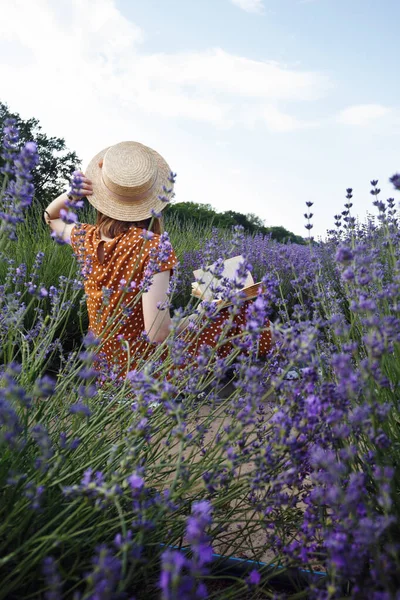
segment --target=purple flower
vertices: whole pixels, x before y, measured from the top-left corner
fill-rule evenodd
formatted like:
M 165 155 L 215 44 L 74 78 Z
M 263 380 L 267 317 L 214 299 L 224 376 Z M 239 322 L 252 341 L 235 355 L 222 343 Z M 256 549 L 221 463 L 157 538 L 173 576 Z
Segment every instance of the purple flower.
M 96 552 L 92 560 L 92 569 L 85 577 L 90 593 L 90 598 L 98 600 L 110 600 L 113 598 L 118 598 L 117 591 L 119 582 L 121 578 L 122 566 L 120 559 L 115 556 L 107 546 L 101 545 L 96 548 Z
M 259 572 L 257 570 L 253 569 L 249 574 L 247 580 L 250 586 L 251 585 L 259 585 L 259 584 L 261 580 L 261 576 Z
M 61 432 L 60 434 L 59 443 L 60 448 L 67 450 L 73 451 L 74 450 L 78 447 L 81 442 L 81 438 L 72 438 L 69 442 L 67 434 L 65 432 Z
M 336 261 L 342 264 L 348 264 L 354 259 L 354 255 L 351 249 L 347 247 L 343 246 L 342 246 L 338 248 L 338 249 L 335 257 Z
M 394 174 L 389 180 L 393 185 L 396 189 L 400 190 L 400 174 L 398 173 Z
M 169 175 L 168 180 L 170 183 L 174 184 L 176 181 L 177 174 L 171 171 Z
M 203 501 L 199 502 L 195 502 L 192 507 L 192 515 L 188 518 L 186 528 L 186 536 L 194 554 L 193 561 L 197 566 L 201 570 L 205 565 L 211 561 L 212 555 L 212 549 L 209 536 L 206 534 L 205 529 L 212 523 L 211 515 L 212 511 L 212 507 L 209 501 Z
M 38 510 L 41 508 L 41 504 L 43 499 L 42 497 L 45 490 L 44 486 L 41 485 L 37 486 L 32 482 L 28 482 L 25 487 L 24 493 L 25 497 L 29 500 L 30 507 L 34 510 Z
M 144 292 L 148 291 L 153 279 L 154 274 L 158 273 L 161 265 L 169 260 L 171 255 L 172 249 L 168 234 L 165 232 L 159 237 L 157 245 L 152 241 L 155 236 L 153 233 L 142 230 L 142 237 L 149 241 L 153 244 L 150 249 L 149 257 L 144 270 L 144 275 L 139 288 Z M 152 237 L 147 237 L 149 233 Z
M 85 380 L 89 380 L 94 378 L 93 377 L 97 376 L 98 372 L 97 370 L 92 367 L 88 366 L 84 366 L 79 372 L 79 377 Z
M 346 281 L 354 281 L 355 277 L 355 274 L 353 268 L 349 267 L 345 269 L 342 274 L 342 278 Z
M 134 474 L 129 477 L 128 478 L 128 482 L 132 490 L 136 492 L 142 490 L 144 486 L 144 481 L 142 477 L 141 478 L 138 474 Z
M 97 347 L 100 343 L 100 341 L 90 329 L 87 334 L 84 336 L 83 340 L 83 344 L 86 348 Z
M 141 233 L 141 237 L 142 237 L 146 240 L 151 240 L 153 239 L 155 235 L 153 232 L 143 229 Z
M 44 594 L 44 600 L 61 600 L 62 596 L 62 582 L 60 574 L 58 569 L 57 564 L 53 557 L 48 556 L 43 560 L 42 567 L 42 572 L 45 580 L 46 588 L 47 588 Z
M 78 386 L 78 387 L 77 391 L 81 399 L 82 398 L 91 398 L 95 397 L 98 391 L 97 386 L 94 384 L 89 384 L 91 383 L 83 385 Z M 90 416 L 89 414 L 86 416 Z
M 78 222 L 78 217 L 76 213 L 74 211 L 70 210 L 65 210 L 63 207 L 60 211 L 60 217 L 63 222 L 67 224 L 74 224 Z
M 71 176 L 70 185 L 71 186 L 69 192 L 68 192 L 70 195 L 80 197 L 82 194 L 81 186 L 83 181 L 81 173 L 77 170 L 75 170 Z
M 55 392 L 56 384 L 56 380 L 48 375 L 44 375 L 44 376 L 36 380 L 35 383 L 34 393 L 35 395 L 48 397 L 53 395 Z
M 16 120 L 13 118 L 7 118 L 4 123 L 2 148 L 1 153 L 1 158 L 6 162 L 0 171 L 1 173 L 7 175 L 12 176 L 15 170 L 14 163 L 18 150 L 19 132 L 16 126 Z
M 1 221 L 0 231 L 7 232 L 10 239 L 16 240 L 16 228 L 17 224 L 23 222 L 24 218 L 25 209 L 31 204 L 34 192 L 34 187 L 32 183 L 33 176 L 32 172 L 38 163 L 37 145 L 33 142 L 28 142 L 20 151 L 17 157 L 15 158 L 13 168 L 6 164 L 6 170 L 10 173 L 11 171 L 14 178 L 9 181 L 5 191 L 2 206 L 0 212 Z
M 92 413 L 91 412 L 88 406 L 82 403 L 83 402 L 79 402 L 72 405 L 71 406 L 69 411 L 71 414 L 75 414 L 82 415 L 88 417 L 90 417 Z
M 38 447 L 40 454 L 36 457 L 35 462 L 35 467 L 43 472 L 45 472 L 49 469 L 50 465 L 49 461 L 54 455 L 54 450 L 53 446 L 52 441 L 45 426 L 39 423 L 34 426 L 31 430 L 31 434 L 32 438 Z
M 158 219 L 161 219 L 162 215 L 162 212 L 158 212 L 154 209 L 151 209 L 151 216 Z
M 211 524 L 212 507 L 208 501 L 201 501 L 193 504 L 191 516 L 187 519 L 186 536 L 194 556 L 190 560 L 177 551 L 167 550 L 162 555 L 162 567 L 160 581 L 163 600 L 190 600 L 207 598 L 207 590 L 205 584 L 197 579 L 208 572 L 206 566 L 212 560 L 212 550 L 209 537 L 205 532 L 205 528 Z
M 370 183 L 373 188 L 370 192 L 371 195 L 377 196 L 382 191 L 377 187 L 378 183 L 378 180 L 372 180 Z
M 63 488 L 63 492 L 66 497 L 78 498 L 83 496 L 95 500 L 95 506 L 102 508 L 111 505 L 115 498 L 120 496 L 122 492 L 121 487 L 113 481 L 109 482 L 106 481 L 102 472 L 100 471 L 93 472 L 93 469 L 89 467 L 84 473 L 81 481 L 79 485 L 68 486 Z
M 162 596 L 162 600 L 190 600 L 194 597 L 190 595 L 193 589 L 194 583 L 192 579 L 187 575 L 184 576 L 182 572 L 187 563 L 186 559 L 179 551 L 167 550 L 161 555 L 161 572 L 159 584 Z
M 6 370 L 2 375 L 0 379 L 2 386 L 0 389 L 0 403 L 2 398 L 6 402 L 10 401 L 13 403 L 17 402 L 19 404 L 29 409 L 32 403 L 32 398 L 21 385 L 17 383 L 17 377 L 20 371 L 20 367 L 10 363 Z M 4 415 L 7 415 L 6 404 L 3 405 L 5 410 Z M 1 424 L 1 413 L 0 415 L 0 426 Z

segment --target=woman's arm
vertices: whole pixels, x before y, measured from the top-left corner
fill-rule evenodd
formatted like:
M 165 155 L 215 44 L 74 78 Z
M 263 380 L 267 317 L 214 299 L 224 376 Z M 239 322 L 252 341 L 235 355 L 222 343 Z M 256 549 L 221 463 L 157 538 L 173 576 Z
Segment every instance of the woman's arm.
M 168 305 L 167 291 L 169 286 L 170 272 L 169 270 L 154 275 L 152 284 L 147 292 L 143 294 L 142 299 L 143 314 L 146 332 L 151 342 L 155 343 L 164 341 L 169 334 L 172 322 L 168 308 L 161 310 L 156 307 L 159 305 Z M 177 332 L 183 331 L 189 324 L 191 320 L 199 319 L 199 313 L 194 313 L 180 320 Z
M 65 223 L 60 217 L 60 211 L 63 209 L 68 210 L 68 206 L 67 204 L 93 193 L 91 181 L 85 177 L 82 172 L 82 181 L 81 190 L 82 194 L 79 196 L 63 193 L 49 204 L 45 210 L 44 217 L 46 222 L 56 234 L 62 238 L 65 242 L 70 243 L 71 232 L 74 225 Z
M 169 284 L 170 275 L 170 271 L 168 270 L 154 275 L 152 284 L 147 292 L 143 293 L 142 298 L 142 303 L 144 323 L 146 332 L 151 342 L 155 343 L 164 341 L 170 332 L 171 321 L 169 309 L 160 310 L 157 306 L 164 305 L 168 305 L 168 301 L 167 292 Z
M 71 201 L 70 200 L 67 193 L 63 193 L 48 205 L 44 213 L 44 218 L 46 222 L 54 232 L 66 242 L 70 243 L 71 232 L 74 225 L 65 223 L 59 216 L 62 209 L 66 209 L 66 203 Z

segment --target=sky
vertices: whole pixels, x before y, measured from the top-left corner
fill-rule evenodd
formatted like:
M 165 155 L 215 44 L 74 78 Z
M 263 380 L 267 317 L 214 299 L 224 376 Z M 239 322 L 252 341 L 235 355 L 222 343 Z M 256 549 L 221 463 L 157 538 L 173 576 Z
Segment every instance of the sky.
M 333 227 L 333 215 L 342 212 L 347 187 L 354 188 L 353 213 L 363 221 L 368 213 L 373 213 L 370 179 L 378 179 L 382 199 L 397 196 L 387 179 L 400 169 L 400 86 L 398 74 L 400 0 L 2 0 L 2 18 L 0 22 L 0 99 L 23 118 L 37 117 L 47 135 L 64 138 L 69 149 L 77 151 L 84 169 L 93 156 L 110 145 L 127 140 L 140 141 L 161 153 L 177 176 L 175 201 L 206 202 L 218 211 L 231 210 L 259 215 L 267 227 L 281 225 L 297 234 L 305 235 L 305 201 L 313 202 L 313 235 L 324 237 L 326 230 Z

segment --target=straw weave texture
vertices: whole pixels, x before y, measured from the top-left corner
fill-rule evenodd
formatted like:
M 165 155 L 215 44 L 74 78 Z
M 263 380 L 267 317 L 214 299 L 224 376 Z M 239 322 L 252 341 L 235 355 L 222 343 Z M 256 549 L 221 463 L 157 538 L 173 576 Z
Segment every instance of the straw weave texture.
M 93 182 L 93 194 L 88 196 L 88 200 L 94 207 L 107 216 L 124 221 L 137 221 L 151 217 L 151 211 L 161 212 L 167 204 L 158 198 L 165 195 L 163 185 L 170 190 L 174 185 L 168 180 L 171 171 L 167 163 L 157 152 L 142 144 L 128 141 L 119 143 L 104 149 L 91 160 L 84 174 Z M 100 168 L 99 163 L 102 158 L 104 164 Z

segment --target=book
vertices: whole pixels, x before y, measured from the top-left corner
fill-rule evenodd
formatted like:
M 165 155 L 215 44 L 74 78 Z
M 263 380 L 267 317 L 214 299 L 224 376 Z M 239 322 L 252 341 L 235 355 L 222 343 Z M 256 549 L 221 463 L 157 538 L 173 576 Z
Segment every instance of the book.
M 221 279 L 216 278 L 210 271 L 214 267 L 215 263 L 213 265 L 207 266 L 205 270 L 199 269 L 193 271 L 196 281 L 192 283 L 192 295 L 203 300 L 218 302 L 222 302 L 221 298 L 213 292 L 212 288 L 221 284 Z M 222 274 L 222 278 L 233 280 L 238 270 L 239 266 L 244 260 L 243 256 L 239 255 L 224 261 L 224 266 Z M 260 282 L 255 283 L 253 278 L 250 272 L 248 272 L 243 286 L 240 291 L 244 292 L 247 298 L 250 299 L 257 297 L 259 288 L 263 284 Z

